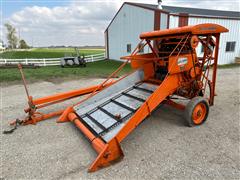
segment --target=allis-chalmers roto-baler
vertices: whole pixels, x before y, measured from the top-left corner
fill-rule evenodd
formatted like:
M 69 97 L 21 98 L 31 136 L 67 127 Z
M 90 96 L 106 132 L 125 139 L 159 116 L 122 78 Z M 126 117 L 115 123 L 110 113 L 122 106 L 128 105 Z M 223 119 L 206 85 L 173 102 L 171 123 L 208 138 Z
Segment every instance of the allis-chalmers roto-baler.
M 27 93 L 29 107 L 24 110 L 28 115 L 24 120 L 16 120 L 10 125 L 20 125 L 35 124 L 40 121 L 59 115 L 57 122 L 72 122 L 87 137 L 98 154 L 97 158 L 90 166 L 89 171 L 92 172 L 109 165 L 123 157 L 123 153 L 120 144 L 128 135 L 132 131 L 161 104 L 167 104 L 183 111 L 187 122 L 189 126 L 196 126 L 200 125 L 206 121 L 210 106 L 214 104 L 217 64 L 220 34 L 229 30 L 217 24 L 198 24 L 198 25 L 148 32 L 140 34 L 141 41 L 131 55 L 122 57 L 126 61 L 113 73 L 103 82 L 99 85 L 36 99 L 33 99 L 28 92 L 23 74 L 22 75 L 25 89 Z M 67 108 L 46 114 L 39 112 L 39 109 L 73 98 L 77 97 L 85 95 L 81 101 Z M 116 80 L 112 79 L 129 61 L 134 71 Z M 201 58 L 197 56 L 196 49 L 201 43 L 203 54 Z M 187 105 L 178 102 L 174 99 L 178 98 L 190 100 Z M 142 48 L 148 49 L 149 53 L 142 53 Z

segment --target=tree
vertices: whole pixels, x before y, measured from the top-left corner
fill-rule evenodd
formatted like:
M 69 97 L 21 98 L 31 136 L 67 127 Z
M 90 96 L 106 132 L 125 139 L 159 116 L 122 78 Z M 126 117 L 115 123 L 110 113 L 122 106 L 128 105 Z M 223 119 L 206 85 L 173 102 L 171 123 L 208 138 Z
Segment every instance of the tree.
M 17 47 L 18 39 L 16 33 L 16 31 L 15 26 L 14 28 L 11 24 L 7 23 L 6 22 L 5 26 L 7 30 L 7 36 L 8 44 L 9 48 L 10 48 L 12 49 Z
M 29 47 L 25 41 L 26 40 L 21 39 L 19 42 L 19 48 L 22 49 L 28 49 Z

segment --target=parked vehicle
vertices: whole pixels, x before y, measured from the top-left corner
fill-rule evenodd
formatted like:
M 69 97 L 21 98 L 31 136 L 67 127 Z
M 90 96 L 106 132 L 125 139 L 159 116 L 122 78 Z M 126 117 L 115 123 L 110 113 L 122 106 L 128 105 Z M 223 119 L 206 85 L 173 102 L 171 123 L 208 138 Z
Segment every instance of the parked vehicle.
M 79 50 L 78 48 L 74 48 L 76 53 L 76 56 L 66 56 L 65 54 L 65 57 L 61 59 L 61 67 L 63 67 L 63 68 L 67 66 L 75 67 L 78 66 L 82 67 L 86 67 L 85 55 L 84 57 L 84 55 L 80 55 Z

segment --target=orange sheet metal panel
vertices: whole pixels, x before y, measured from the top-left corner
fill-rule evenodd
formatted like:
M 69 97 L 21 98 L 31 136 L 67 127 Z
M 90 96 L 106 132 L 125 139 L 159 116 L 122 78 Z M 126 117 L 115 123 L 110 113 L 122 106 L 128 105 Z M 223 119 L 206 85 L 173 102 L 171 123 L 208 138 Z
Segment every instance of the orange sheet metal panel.
M 193 62 L 191 54 L 185 54 L 187 55 L 173 56 L 169 57 L 168 73 L 169 72 L 171 74 L 179 73 L 181 72 L 190 70 L 193 66 Z
M 153 53 L 149 53 L 147 54 L 143 54 L 131 56 L 129 57 L 131 61 L 131 67 L 134 69 L 142 68 L 144 64 L 148 63 L 154 59 L 154 55 Z M 124 58 L 123 56 L 122 58 Z
M 178 88 L 179 84 L 179 79 L 180 79 L 178 74 L 172 74 L 174 75 L 169 75 L 162 83 L 146 101 L 137 111 L 131 118 L 127 123 L 119 132 L 116 136 L 117 140 L 120 142 L 132 131 L 136 128 L 136 126 L 146 118 L 161 102 L 165 100 L 165 98 L 173 93 Z
M 158 31 L 146 32 L 140 34 L 140 38 L 142 39 L 146 39 L 157 38 L 157 37 L 173 35 L 180 34 L 188 33 L 201 35 L 202 34 L 216 33 L 229 32 L 227 31 L 229 30 L 224 27 L 217 24 L 206 23 L 204 24 L 200 24 L 192 26 L 186 26 L 177 28 L 161 30 Z

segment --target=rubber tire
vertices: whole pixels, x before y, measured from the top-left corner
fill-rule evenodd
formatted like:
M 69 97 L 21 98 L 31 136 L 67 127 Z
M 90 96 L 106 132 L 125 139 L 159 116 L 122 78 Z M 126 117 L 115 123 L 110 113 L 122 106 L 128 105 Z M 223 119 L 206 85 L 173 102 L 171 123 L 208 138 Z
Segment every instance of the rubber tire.
M 185 109 L 184 116 L 187 122 L 187 125 L 190 127 L 198 126 L 204 123 L 207 119 L 209 112 L 209 104 L 207 100 L 208 99 L 206 99 L 202 97 L 198 96 L 193 98 L 192 98 L 187 105 Z M 204 104 L 206 107 L 206 112 L 207 110 L 204 120 L 199 124 L 195 124 L 192 118 L 192 115 L 195 108 L 199 103 L 204 103 Z
M 62 58 L 60 63 L 62 68 L 63 67 L 66 65 L 66 61 L 63 59 Z
M 67 63 L 67 65 L 72 66 L 74 65 L 74 60 L 68 60 Z
M 75 57 L 74 60 L 73 60 L 75 65 L 79 65 L 80 64 L 79 61 L 78 57 Z

